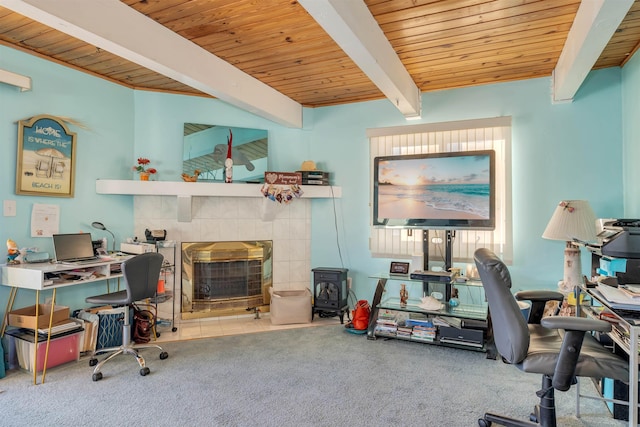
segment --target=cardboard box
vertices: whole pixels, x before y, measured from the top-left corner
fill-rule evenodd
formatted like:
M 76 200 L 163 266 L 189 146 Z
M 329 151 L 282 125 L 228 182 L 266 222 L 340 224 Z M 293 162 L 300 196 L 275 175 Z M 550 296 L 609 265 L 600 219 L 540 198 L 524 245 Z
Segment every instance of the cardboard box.
M 269 287 L 271 295 L 270 312 L 271 323 L 275 325 L 302 323 L 311 323 L 312 319 L 312 312 L 311 293 L 309 289 L 299 290 L 286 290 L 276 291 Z
M 36 305 L 14 310 L 9 313 L 9 325 L 22 328 L 35 329 L 47 328 L 49 325 L 51 304 L 40 304 L 39 306 L 37 320 L 35 315 L 36 311 Z M 69 307 L 59 306 L 55 306 L 53 316 L 53 324 L 60 322 L 69 318 Z
M 43 371 L 47 342 L 45 336 L 38 336 L 37 363 L 34 359 L 34 338 L 33 333 L 16 330 L 11 330 L 6 332 L 10 338 L 11 342 L 9 346 L 11 352 L 16 351 L 13 355 L 10 352 L 9 360 L 15 362 L 16 358 L 20 368 L 32 372 L 35 368 L 39 372 Z M 77 331 L 56 336 L 51 338 L 47 363 L 47 368 L 51 368 L 69 362 L 79 360 L 79 347 L 82 331 Z

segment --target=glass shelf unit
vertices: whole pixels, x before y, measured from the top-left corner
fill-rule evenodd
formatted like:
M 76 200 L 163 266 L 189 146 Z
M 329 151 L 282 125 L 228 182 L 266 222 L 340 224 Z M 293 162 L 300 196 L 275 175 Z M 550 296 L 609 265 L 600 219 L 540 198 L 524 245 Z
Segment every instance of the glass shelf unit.
M 164 289 L 156 294 L 156 297 L 151 300 L 155 304 L 158 317 L 157 321 L 159 326 L 171 326 L 172 333 L 178 330 L 175 324 L 175 302 L 174 297 L 176 294 L 175 269 L 176 257 L 176 241 L 164 240 L 155 242 L 156 250 L 158 253 L 162 254 L 164 258 L 160 275 L 160 279 L 164 281 Z
M 401 339 L 482 351 L 486 350 L 486 339 L 489 325 L 488 318 L 488 306 L 485 299 L 484 290 L 480 281 L 442 282 L 424 281 L 420 279 L 412 279 L 408 276 L 398 276 L 386 274 L 376 274 L 368 277 L 377 281 L 367 335 L 372 340 L 378 337 Z M 434 294 L 442 304 L 442 308 L 428 310 L 421 307 L 422 298 Z M 433 325 L 431 338 L 425 339 L 423 334 L 415 333 L 416 323 L 420 324 Z M 402 283 L 409 292 L 409 298 L 406 305 L 400 305 L 399 290 Z M 451 305 L 444 295 L 457 295 L 458 306 Z

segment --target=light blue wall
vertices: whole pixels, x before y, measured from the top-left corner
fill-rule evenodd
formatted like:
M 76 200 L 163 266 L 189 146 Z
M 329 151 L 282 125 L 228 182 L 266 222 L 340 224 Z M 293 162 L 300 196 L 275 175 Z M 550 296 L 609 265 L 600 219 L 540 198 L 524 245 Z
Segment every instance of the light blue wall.
M 640 218 L 640 175 L 640 59 L 640 55 L 634 55 L 623 68 L 622 75 L 623 135 L 623 147 L 624 193 L 625 197 L 624 204 L 624 216 L 628 218 Z
M 159 171 L 158 179 L 170 181 L 180 179 L 182 150 L 182 124 L 188 122 L 268 129 L 270 170 L 297 170 L 304 159 L 314 160 L 319 167 L 332 173 L 334 182 L 342 187 L 343 197 L 334 203 L 330 200 L 314 200 L 312 204 L 312 267 L 345 267 L 350 269 L 358 298 L 371 299 L 375 283 L 367 278 L 368 274 L 387 270 L 389 260 L 372 259 L 368 252 L 369 222 L 369 150 L 365 132 L 367 128 L 407 125 L 405 119 L 386 100 L 304 110 L 305 129 L 288 129 L 213 99 L 135 91 L 0 46 L 0 67 L 33 77 L 34 91 L 22 93 L 7 85 L 0 85 L 0 138 L 4 154 L 0 159 L 3 177 L 0 183 L 0 199 L 18 200 L 18 218 L 0 217 L 0 242 L 12 237 L 22 247 L 35 245 L 50 251 L 49 244 L 29 236 L 29 216 L 33 202 L 59 204 L 62 210 L 61 232 L 90 231 L 89 224 L 95 220 L 102 220 L 120 239 L 131 234 L 133 227 L 132 197 L 95 195 L 95 178 L 134 178 L 130 169 L 137 157 L 148 157 Z M 509 115 L 513 117 L 512 167 L 513 171 L 514 264 L 512 270 L 516 289 L 531 287 L 554 287 L 562 275 L 562 243 L 544 240 L 540 236 L 557 202 L 569 198 L 589 199 L 598 217 L 621 216 L 623 210 L 621 70 L 614 68 L 591 73 L 572 104 L 551 105 L 549 78 L 423 94 L 424 123 Z M 90 130 L 73 127 L 79 141 L 76 195 L 73 199 L 15 196 L 14 190 L 17 120 L 44 113 L 71 117 L 86 124 Z M 66 304 L 79 308 L 86 294 L 96 291 L 62 290 L 60 296 Z M 6 299 L 7 290 L 0 287 L 0 301 Z M 101 231 L 93 230 L 93 236 L 102 237 Z
M 269 169 L 280 171 L 297 170 L 308 151 L 304 130 L 286 128 L 214 99 L 139 91 L 135 93 L 135 136 L 136 142 L 135 155 L 151 158 L 159 171 L 158 179 L 163 180 L 180 180 L 182 169 L 182 154 L 183 124 L 187 122 L 238 127 L 247 127 L 267 130 L 269 141 Z
M 511 269 L 515 287 L 554 287 L 562 277 L 563 242 L 545 240 L 540 237 L 557 203 L 563 199 L 589 199 L 597 216 L 620 216 L 622 211 L 621 132 L 620 69 L 612 68 L 591 74 L 571 104 L 552 105 L 550 101 L 550 82 L 548 78 L 423 94 L 423 122 L 437 122 L 509 115 L 513 117 L 512 166 L 514 241 L 514 264 Z M 357 277 L 359 290 L 364 281 L 367 285 L 367 292 L 362 292 L 360 297 L 369 297 L 373 284 L 365 278 L 368 272 L 388 270 L 388 260 L 371 260 L 367 248 L 369 208 L 368 203 L 369 174 L 367 141 L 364 132 L 366 128 L 402 125 L 406 123 L 387 101 L 365 103 L 325 108 L 316 110 L 312 136 L 312 157 L 330 165 L 330 170 L 336 172 L 336 182 L 343 186 L 344 198 L 340 201 L 345 218 L 340 221 L 345 230 L 343 254 L 348 260 L 347 265 Z M 333 230 L 333 218 L 324 215 L 313 222 L 313 244 L 319 248 L 313 255 L 313 265 L 333 265 L 337 263 L 335 239 L 328 230 Z M 594 165 L 599 167 L 594 174 Z
M 30 215 L 34 203 L 51 204 L 60 206 L 60 233 L 91 232 L 95 239 L 106 237 L 111 241 L 110 234 L 90 228 L 91 221 L 102 221 L 118 237 L 131 235 L 133 227 L 132 220 L 133 203 L 131 197 L 99 196 L 95 193 L 96 178 L 107 177 L 131 178 L 134 119 L 134 91 L 6 47 L 0 46 L 0 68 L 32 78 L 33 91 L 23 92 L 12 86 L 0 83 L 0 200 L 17 200 L 17 217 L 0 217 L 0 244 L 3 263 L 6 255 L 5 243 L 8 238 L 15 240 L 21 247 L 37 247 L 41 250 L 52 252 L 51 239 L 30 237 Z M 70 118 L 84 124 L 88 130 L 68 123 L 69 129 L 77 134 L 75 198 L 21 196 L 15 195 L 15 182 L 18 129 L 19 121 L 39 114 L 46 114 Z M 79 307 L 84 305 L 84 296 L 104 291 L 104 284 L 76 288 L 62 289 L 58 292 L 60 300 L 67 304 Z M 19 294 L 17 305 L 33 304 L 33 293 L 26 291 Z M 0 313 L 3 313 L 9 289 L 0 286 Z
M 599 217 L 620 216 L 622 211 L 621 132 L 620 69 L 612 68 L 591 74 L 572 103 L 556 105 L 551 103 L 549 78 L 423 94 L 423 122 L 437 122 L 509 115 L 513 117 L 512 167 L 513 173 L 514 263 L 512 270 L 516 287 L 554 287 L 562 276 L 563 242 L 546 241 L 540 237 L 557 203 L 563 199 L 588 199 Z M 180 134 L 183 121 L 269 129 L 271 170 L 296 170 L 304 159 L 313 159 L 321 169 L 332 172 L 334 182 L 342 187 L 344 197 L 336 202 L 336 219 L 332 200 L 314 200 L 313 205 L 312 236 L 312 267 L 349 267 L 359 298 L 371 299 L 374 283 L 367 278 L 368 274 L 388 270 L 388 259 L 372 259 L 368 252 L 369 222 L 369 166 L 367 128 L 407 125 L 405 119 L 385 100 L 306 110 L 304 130 L 287 129 L 211 100 L 145 92 L 136 93 L 136 154 L 148 156 L 155 150 L 161 150 L 165 163 L 159 167 L 171 176 L 163 175 L 163 179 L 175 179 L 179 170 Z M 592 165 L 599 165 L 599 173 L 593 173 Z M 152 129 L 153 137 L 148 137 L 147 129 Z

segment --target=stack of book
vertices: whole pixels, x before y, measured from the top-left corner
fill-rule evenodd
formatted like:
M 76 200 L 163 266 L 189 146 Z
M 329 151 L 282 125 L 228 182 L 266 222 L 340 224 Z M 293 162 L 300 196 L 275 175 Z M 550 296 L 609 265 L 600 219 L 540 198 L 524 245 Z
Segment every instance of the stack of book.
M 329 172 L 325 172 L 316 170 L 312 171 L 298 171 L 302 176 L 302 185 L 330 185 L 329 180 Z
M 433 342 L 436 337 L 436 327 L 432 324 L 431 326 L 423 325 L 418 325 L 413 327 L 413 331 L 411 337 L 412 340 L 427 342 Z
M 436 336 L 437 328 L 430 319 L 408 319 L 404 322 L 406 326 L 411 326 L 412 330 L 411 339 L 416 341 L 431 342 L 435 340 Z
M 391 336 L 396 337 L 398 329 L 398 325 L 395 314 L 394 312 L 384 311 L 380 311 L 378 318 L 376 322 L 375 333 L 376 335 L 387 336 Z
M 397 326 L 397 331 L 396 336 L 399 338 L 403 338 L 410 339 L 412 335 L 413 331 L 413 327 L 409 326 Z

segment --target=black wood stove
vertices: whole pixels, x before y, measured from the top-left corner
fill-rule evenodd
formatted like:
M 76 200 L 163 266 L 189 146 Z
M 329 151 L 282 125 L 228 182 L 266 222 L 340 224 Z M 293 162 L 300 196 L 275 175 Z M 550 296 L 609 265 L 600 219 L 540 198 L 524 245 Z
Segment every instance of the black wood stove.
M 348 311 L 348 292 L 347 277 L 348 269 L 326 268 L 316 268 L 312 269 L 314 286 L 314 301 L 312 315 L 312 320 L 316 312 L 321 314 L 332 313 L 339 315 L 341 324 L 344 323 L 344 313 Z

